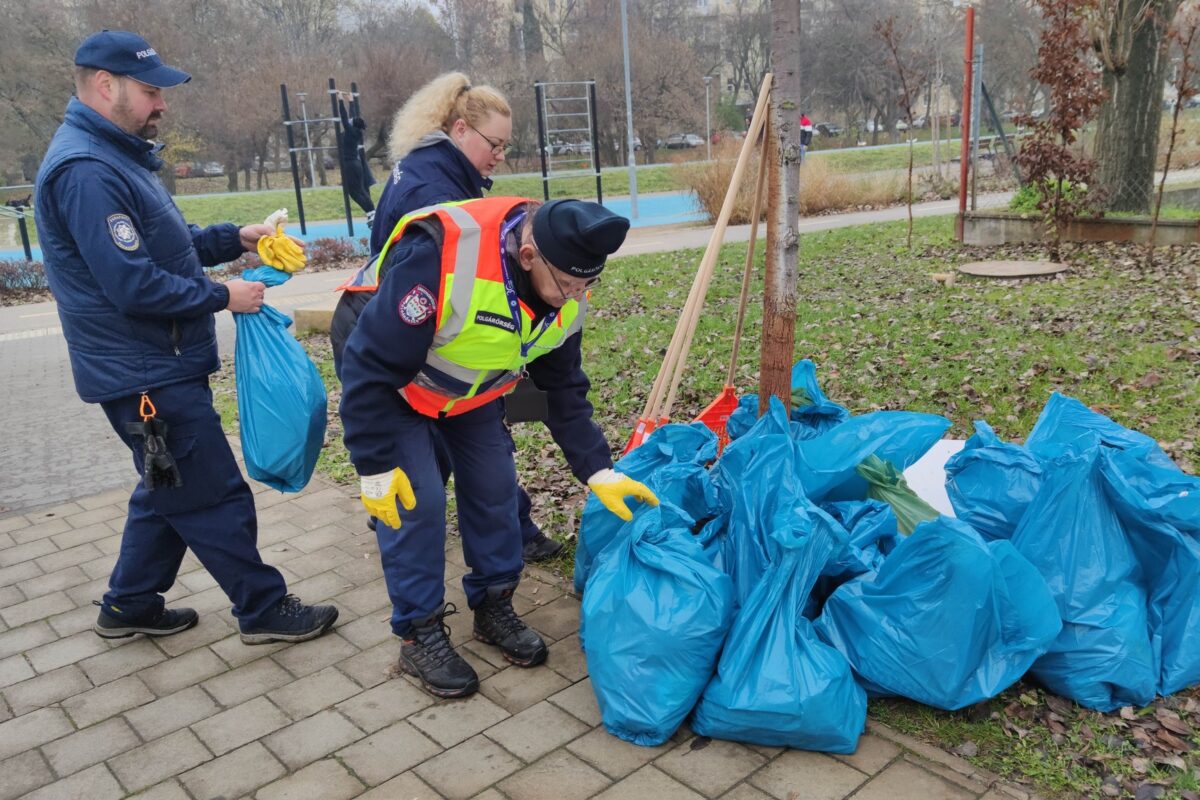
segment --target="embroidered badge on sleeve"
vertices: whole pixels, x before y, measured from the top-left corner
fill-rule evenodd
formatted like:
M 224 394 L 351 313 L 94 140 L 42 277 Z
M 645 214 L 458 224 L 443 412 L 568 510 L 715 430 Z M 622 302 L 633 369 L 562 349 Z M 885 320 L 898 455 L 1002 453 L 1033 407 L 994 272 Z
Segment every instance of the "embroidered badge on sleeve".
M 433 294 L 423 284 L 417 284 L 399 301 L 398 312 L 401 320 L 411 326 L 417 326 L 422 324 L 432 317 L 436 310 L 436 306 Z
M 140 244 L 139 236 L 129 216 L 125 214 L 114 214 L 107 217 L 107 222 L 113 241 L 120 249 L 131 252 L 137 250 Z

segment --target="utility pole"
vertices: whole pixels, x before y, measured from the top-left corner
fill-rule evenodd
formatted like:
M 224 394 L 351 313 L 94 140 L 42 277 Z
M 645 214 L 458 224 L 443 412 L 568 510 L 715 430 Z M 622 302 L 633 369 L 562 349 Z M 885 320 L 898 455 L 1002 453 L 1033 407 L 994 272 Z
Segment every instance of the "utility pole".
M 632 117 L 631 81 L 628 36 L 628 23 L 627 0 L 621 0 L 620 6 L 623 54 L 625 99 L 628 176 L 630 190 L 631 218 L 636 220 L 638 216 L 637 197 L 636 152 Z
M 712 134 L 710 107 L 710 87 L 712 80 L 712 75 L 704 75 L 703 80 L 705 87 L 706 133 L 707 161 L 712 161 L 712 156 L 711 146 Z
M 771 395 L 779 398 L 787 410 L 790 406 L 790 376 L 794 356 L 799 247 L 800 149 L 799 111 L 802 94 L 800 38 L 801 30 L 801 0 L 773 0 L 771 4 L 772 27 L 771 68 L 774 75 L 770 126 L 764 141 L 763 158 L 774 157 L 778 163 L 769 171 L 768 186 L 765 277 L 759 396 L 761 414 L 766 412 Z

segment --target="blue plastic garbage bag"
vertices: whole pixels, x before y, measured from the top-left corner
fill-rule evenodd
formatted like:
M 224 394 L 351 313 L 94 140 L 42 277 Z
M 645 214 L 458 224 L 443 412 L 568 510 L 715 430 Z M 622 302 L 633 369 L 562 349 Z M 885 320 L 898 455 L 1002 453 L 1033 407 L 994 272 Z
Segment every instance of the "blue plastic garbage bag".
M 301 345 L 288 330 L 293 320 L 265 303 L 259 313 L 236 313 L 235 375 L 241 443 L 248 474 L 252 478 L 283 492 L 300 492 L 309 481 L 324 441 L 327 401 L 321 376 Z M 280 285 L 291 275 L 267 266 L 244 271 L 242 278 L 248 281 L 260 281 L 269 286 Z
M 701 538 L 707 549 L 720 548 L 719 560 L 734 582 L 736 604 L 741 605 L 755 588 L 775 553 L 776 545 L 771 531 L 791 529 L 795 507 L 804 496 L 795 472 L 794 447 L 783 407 L 777 398 L 771 398 L 769 409 L 744 436 L 730 443 L 710 472 L 718 490 L 721 506 L 728 510 L 722 517 L 719 530 L 709 539 L 712 528 L 702 532 Z M 719 558 L 710 556 L 715 564 Z
M 1027 507 L 1036 495 L 1042 480 L 1042 468 L 1036 457 L 1024 447 L 1002 441 L 985 421 L 975 421 L 975 434 L 965 441 L 963 449 L 949 458 L 945 466 L 947 493 L 958 517 L 972 526 L 987 540 L 1010 539 Z
M 587 666 L 606 729 L 615 736 L 639 745 L 656 746 L 669 738 L 688 715 L 710 679 L 733 617 L 732 586 L 729 577 L 712 566 L 689 530 L 681 528 L 662 528 L 659 508 L 646 509 L 635 518 L 628 535 L 615 540 L 596 558 L 581 607 L 581 637 L 604 644 L 586 649 Z
M 850 418 L 850 411 L 828 399 L 821 390 L 816 378 L 816 365 L 810 360 L 804 359 L 794 365 L 791 375 L 791 411 L 789 417 L 792 422 L 793 435 L 797 438 L 811 438 Z M 758 399 L 756 395 L 746 395 L 739 399 L 738 409 L 734 411 L 727 422 L 726 430 L 732 440 L 746 433 L 758 418 Z
M 890 462 L 901 471 L 908 468 L 938 442 L 952 423 L 944 417 L 916 412 L 896 411 L 879 411 L 851 418 L 814 438 L 801 439 L 796 442 L 797 466 L 804 491 L 813 502 L 819 505 L 833 501 L 866 499 L 868 483 L 856 473 L 856 468 L 868 456 L 873 455 Z
M 832 594 L 815 626 L 821 638 L 845 655 L 868 693 L 877 696 L 897 695 L 950 711 L 993 697 L 1017 681 L 1054 640 L 1061 627 L 1051 594 L 1033 566 L 1006 541 L 987 543 L 965 523 L 945 516 L 923 523 L 888 556 L 880 570 L 849 581 Z
M 819 640 L 800 611 L 825 562 L 845 544 L 845 531 L 827 515 L 801 498 L 790 529 L 776 529 L 770 532 L 778 547 L 778 557 L 737 615 L 718 664 L 716 677 L 709 683 L 692 717 L 691 728 L 700 735 L 755 744 L 852 754 L 865 725 L 867 699 L 843 655 Z
M 1147 460 L 1162 467 L 1178 468 L 1151 437 L 1124 427 L 1105 416 L 1092 410 L 1076 399 L 1053 392 L 1024 445 L 1036 456 L 1053 455 L 1060 451 L 1056 445 L 1068 444 L 1082 437 L 1087 440 L 1096 435 L 1104 446 L 1124 450 L 1136 450 L 1142 452 Z M 1085 449 L 1087 444 L 1079 444 L 1076 449 Z
M 642 444 L 618 461 L 615 467 L 619 472 L 648 485 L 655 492 L 662 486 L 651 485 L 651 477 L 659 470 L 671 464 L 691 465 L 699 469 L 716 458 L 718 446 L 717 436 L 701 422 L 687 425 L 670 424 L 657 429 Z M 593 560 L 614 538 L 626 523 L 606 509 L 597 498 L 591 495 L 585 503 L 576 550 L 574 573 L 574 588 L 577 593 L 584 592 Z M 635 515 L 645 507 L 637 503 L 627 503 Z
M 1101 445 L 1094 433 L 1073 438 L 1069 445 L 1042 444 L 1043 481 L 1040 490 L 1026 510 L 1010 542 L 1039 570 L 1049 587 L 1064 626 L 1050 650 L 1035 663 L 1030 674 L 1052 691 L 1090 708 L 1108 712 L 1123 705 L 1145 705 L 1153 699 L 1158 683 L 1158 664 L 1151 646 L 1144 577 L 1127 532 L 1106 493 L 1100 469 Z
M 846 581 L 865 573 L 878 571 L 887 557 L 903 539 L 899 532 L 897 518 L 890 505 L 882 501 L 870 499 L 862 501 L 844 501 L 827 504 L 821 509 L 844 528 L 848 536 L 845 542 L 826 564 L 805 606 L 804 615 L 810 619 L 816 619 L 830 594 Z
M 1176 468 L 1162 467 L 1145 459 L 1140 451 L 1124 451 L 1107 448 L 1101 452 L 1101 468 L 1108 494 L 1128 532 L 1150 591 L 1148 610 L 1152 647 L 1160 665 L 1158 694 L 1168 695 L 1200 682 L 1200 478 L 1186 475 Z

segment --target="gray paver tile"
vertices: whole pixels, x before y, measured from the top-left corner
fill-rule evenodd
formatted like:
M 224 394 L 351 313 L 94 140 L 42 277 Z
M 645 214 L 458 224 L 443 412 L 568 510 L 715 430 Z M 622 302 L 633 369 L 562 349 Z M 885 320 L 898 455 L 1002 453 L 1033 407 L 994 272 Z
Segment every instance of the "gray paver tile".
M 137 795 L 135 800 L 193 800 L 175 778 L 171 780 L 158 784 Z
M 866 775 L 823 754 L 792 750 L 786 750 L 750 778 L 748 782 L 780 800 L 788 800 L 797 793 L 813 800 L 840 800 L 867 780 Z
M 415 767 L 414 772 L 424 781 L 449 800 L 465 800 L 523 767 L 522 762 L 484 736 L 475 736 L 432 758 Z
M 19 545 L 46 539 L 57 533 L 70 530 L 71 526 L 65 521 L 61 519 L 50 519 L 42 522 L 11 531 L 10 535 L 14 542 Z
M 51 539 L 45 538 L 14 546 L 0 551 L 0 567 L 7 567 L 26 562 L 30 562 L 35 559 L 58 551 Z
M 120 713 L 154 701 L 155 697 L 135 676 L 128 676 L 66 699 L 60 704 L 78 727 L 85 728 Z
M 0 783 L 0 800 L 10 800 L 54 781 L 54 775 L 39 752 L 35 750 L 30 750 L 0 763 L 0 775 L 4 776 Z
M 7 687 L 3 691 L 3 695 L 16 717 L 34 710 L 48 706 L 68 697 L 91 689 L 92 685 L 82 671 L 76 665 L 70 665 Z
M 141 742 L 135 733 L 123 719 L 115 718 L 81 730 L 45 745 L 42 751 L 58 776 L 65 776 L 99 763 L 121 753 L 139 746 Z
M 353 556 L 337 547 L 329 547 L 285 561 L 288 570 L 304 581 L 332 569 L 337 566 L 354 560 Z M 341 576 L 333 573 L 336 583 L 324 587 L 333 590 L 328 596 L 332 596 L 343 593 L 345 581 Z M 315 602 L 315 598 L 304 595 L 299 595 L 307 603 Z M 294 590 L 295 586 L 289 586 L 289 591 Z
M 703 797 L 668 775 L 656 769 L 651 765 L 647 765 L 618 782 L 596 797 L 603 800 L 643 800 L 650 797 L 656 800 L 699 800 Z M 805 794 L 805 800 L 810 796 Z
M 981 794 L 987 790 L 989 782 L 974 779 L 981 776 L 973 771 L 970 775 L 966 775 L 942 763 L 922 759 L 911 753 L 903 755 L 903 760 L 915 765 L 920 769 L 930 772 L 941 777 L 946 780 L 963 788 L 975 795 Z
M 391 641 L 394 637 L 389 623 L 390 613 L 382 610 L 370 612 L 346 624 L 338 626 L 338 634 L 349 641 L 360 649 L 366 649 L 387 641 Z M 345 606 L 342 600 L 342 595 L 334 599 L 340 608 Z
M 330 758 L 310 765 L 301 770 L 259 790 L 256 796 L 257 800 L 311 800 L 316 797 L 325 800 L 343 800 L 357 796 L 362 792 L 363 786 L 345 767 Z
M 46 572 L 50 573 L 83 563 L 103 555 L 102 551 L 93 543 L 87 543 L 78 546 L 44 555 L 35 559 L 38 566 Z
M 587 677 L 586 657 L 580 647 L 580 642 L 576 632 L 562 638 L 550 646 L 547 666 L 573 683 Z
M 531 765 L 502 780 L 498 786 L 510 800 L 541 800 L 551 793 L 560 800 L 584 800 L 598 793 L 611 783 L 610 779 L 594 769 L 565 750 L 558 750 Z
M 47 621 L 52 629 L 60 636 L 68 636 L 86 630 L 91 630 L 97 619 L 97 610 L 89 604 L 66 612 L 49 617 Z
M 31 622 L 42 619 L 74 609 L 76 604 L 63 592 L 59 591 L 7 607 L 0 611 L 0 616 L 10 628 L 16 628 Z
M 54 641 L 58 638 L 58 634 L 45 622 L 40 622 L 33 625 L 29 625 L 13 630 L 0 633 L 0 658 L 6 657 L 26 652 L 46 643 Z
M 260 742 L 253 742 L 247 745 L 201 765 L 179 776 L 180 781 L 194 797 L 206 800 L 210 798 L 236 798 L 251 793 L 256 789 L 284 775 L 287 771 Z
M 671 741 L 656 747 L 641 747 L 622 740 L 610 734 L 603 728 L 599 727 L 566 745 L 567 749 L 604 773 L 614 778 L 623 778 L 658 757 L 670 751 L 675 745 Z
M 125 515 L 126 511 L 110 504 L 96 508 L 82 511 L 65 517 L 65 521 L 69 524 L 71 528 L 79 529 L 105 522 L 114 519 L 122 519 Z
M 126 712 L 125 717 L 144 739 L 149 740 L 155 739 L 218 713 L 220 709 L 211 698 L 197 687 L 189 687 L 176 693 Z
M 326 710 L 288 726 L 266 737 L 263 742 L 291 771 L 324 757 L 362 738 L 366 735 L 340 714 L 331 710 Z
M 436 701 L 431 696 L 402 679 L 393 679 L 359 693 L 338 704 L 336 708 L 359 727 L 370 733 L 396 722 L 432 705 Z
M 547 753 L 567 743 L 588 732 L 588 727 L 567 713 L 546 702 L 541 702 L 484 731 L 486 735 L 526 762 L 535 761 Z
M 25 796 L 21 800 L 116 800 L 126 795 L 104 763 L 96 765 L 64 779 L 59 780 Z
M 510 716 L 508 712 L 482 695 L 475 694 L 466 698 L 455 700 L 444 700 L 411 716 L 409 721 L 444 747 L 451 747 L 489 728 Z
M 320 670 L 357 654 L 360 650 L 338 635 L 334 630 L 317 639 L 293 645 L 273 655 L 272 659 L 294 676 L 301 677 Z
M 6 587 L 42 574 L 41 570 L 33 561 L 27 561 L 0 568 L 0 587 Z
M 211 759 L 212 755 L 190 730 L 184 729 L 164 737 L 155 739 L 140 747 L 117 756 L 108 762 L 109 766 L 120 781 L 129 790 L 135 792 L 161 782 L 172 776 L 182 773 Z
M 377 685 L 394 677 L 399 655 L 399 641 L 393 639 L 367 649 L 352 657 L 338 663 L 338 668 L 361 686 L 368 688 Z
M 900 760 L 883 770 L 855 795 L 856 800 L 926 800 L 967 800 L 977 797 L 978 793 L 969 791 L 946 781 L 930 772 L 904 760 Z
M 721 794 L 766 763 L 767 759 L 761 755 L 738 743 L 711 739 L 704 748 L 693 749 L 686 744 L 679 746 L 654 761 L 654 766 L 706 796 L 712 797 Z
M 338 752 L 337 757 L 363 781 L 369 786 L 375 786 L 409 769 L 438 754 L 443 749 L 406 721 L 402 721 L 379 731 L 364 739 Z
M 80 544 L 91 543 L 110 536 L 114 533 L 111 528 L 106 525 L 97 523 L 62 532 L 51 536 L 51 540 L 59 549 L 69 549 Z
M 86 510 L 82 505 L 72 500 L 68 500 L 31 511 L 23 516 L 32 524 L 40 524 L 46 521 L 60 518 Z
M 401 797 L 405 800 L 441 800 L 441 796 L 410 771 L 403 773 L 360 796 L 358 800 L 397 800 Z
M 298 720 L 330 707 L 361 691 L 359 686 L 332 666 L 303 678 L 293 681 L 282 687 L 268 693 L 270 699 L 294 720 Z
M 223 640 L 234 631 L 234 626 L 221 614 L 207 614 L 200 617 L 196 626 L 184 632 L 158 639 L 157 643 L 160 648 L 170 656 L 177 656 L 188 651 Z
M 45 673 L 107 651 L 120 644 L 125 644 L 129 640 L 118 640 L 111 642 L 100 638 L 91 631 L 82 631 L 76 634 L 50 642 L 27 651 L 26 655 L 35 670 L 40 673 Z
M 764 792 L 747 783 L 741 783 L 725 794 L 721 796 L 720 800 L 770 800 L 770 796 Z
M 373 552 L 364 556 L 337 566 L 334 571 L 356 586 L 366 586 L 383 577 L 382 565 L 379 559 Z M 384 605 L 389 602 L 384 592 Z
M 190 593 L 196 593 L 210 589 L 219 585 L 214 577 L 206 569 L 199 569 L 178 576 L 176 587 L 181 586 Z
M 108 490 L 101 493 L 77 500 L 77 504 L 86 509 L 92 509 L 107 505 L 115 505 L 123 514 L 130 494 L 130 488 L 124 487 Z
M 10 686 L 27 680 L 34 677 L 36 673 L 23 655 L 17 654 L 0 660 L 0 688 Z
M 319 573 L 295 583 L 289 584 L 288 591 L 302 598 L 305 603 L 315 603 L 324 602 L 353 588 L 346 580 L 331 570 L 335 564 L 327 562 L 324 570 Z M 287 569 L 293 571 L 298 561 L 288 562 Z
M 594 728 L 602 723 L 600 711 L 589 679 L 585 679 L 551 696 L 549 700 L 556 705 L 572 714 Z
M 33 599 L 57 591 L 63 591 L 87 583 L 91 580 L 79 566 L 73 566 L 19 582 L 15 586 L 28 599 Z
M 293 681 L 293 677 L 269 658 L 263 658 L 241 666 L 210 679 L 200 685 L 223 706 L 230 707 L 268 692 Z
M 280 642 L 250 646 L 241 642 L 240 636 L 235 634 L 212 644 L 210 648 L 232 668 L 239 667 L 270 655 L 291 646 L 287 643 Z
M 837 759 L 869 775 L 874 775 L 886 766 L 902 752 L 897 745 L 878 736 L 870 734 L 861 735 L 855 754 L 849 755 L 831 754 Z
M 327 525 L 294 537 L 289 540 L 289 544 L 307 553 L 314 552 L 330 546 L 335 546 L 343 543 L 351 537 L 344 529 L 335 525 Z
M 385 580 L 381 577 L 377 577 L 369 582 L 357 585 L 354 589 L 338 594 L 335 599 L 339 606 L 349 608 L 361 615 L 369 615 L 380 620 L 382 625 L 390 632 L 391 601 L 388 595 Z M 334 571 L 340 575 L 343 567 L 348 565 L 342 565 Z M 349 565 L 357 565 L 353 560 Z
M 0 587 L 0 609 L 6 608 L 23 602 L 28 598 L 18 586 L 14 586 Z
M 166 656 L 147 637 L 83 660 L 78 665 L 96 686 L 147 668 L 166 660 Z
M 79 566 L 90 578 L 95 579 L 103 578 L 107 579 L 111 574 L 116 562 L 116 555 L 103 555 L 103 556 L 81 564 Z
M 208 718 L 193 725 L 192 729 L 216 755 L 221 755 L 254 740 L 264 736 L 289 724 L 289 718 L 264 697 L 259 697 Z
M 529 707 L 562 690 L 570 685 L 568 681 L 545 665 L 526 669 L 519 668 L 503 670 L 483 681 L 480 686 L 480 692 L 491 700 L 511 713 L 516 713 Z
M 529 625 L 550 638 L 558 640 L 576 633 L 579 629 L 580 602 L 576 599 L 565 595 L 524 615 L 523 620 Z
M 228 668 L 212 651 L 203 647 L 172 658 L 140 672 L 138 677 L 158 696 L 164 696 L 207 679 L 223 672 Z

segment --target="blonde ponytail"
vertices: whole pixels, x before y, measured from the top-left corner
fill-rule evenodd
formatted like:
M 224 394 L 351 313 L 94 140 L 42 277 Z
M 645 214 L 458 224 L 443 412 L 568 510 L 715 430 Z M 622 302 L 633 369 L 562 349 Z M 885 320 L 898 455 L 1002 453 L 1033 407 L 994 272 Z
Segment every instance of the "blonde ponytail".
M 389 141 L 391 158 L 397 162 L 414 148 L 422 137 L 438 130 L 447 132 L 456 120 L 461 119 L 474 126 L 480 126 L 489 115 L 494 113 L 511 118 L 511 110 L 507 101 L 499 91 L 489 86 L 471 86 L 469 78 L 461 72 L 451 72 L 438 76 L 414 93 L 397 113 L 393 123 Z

